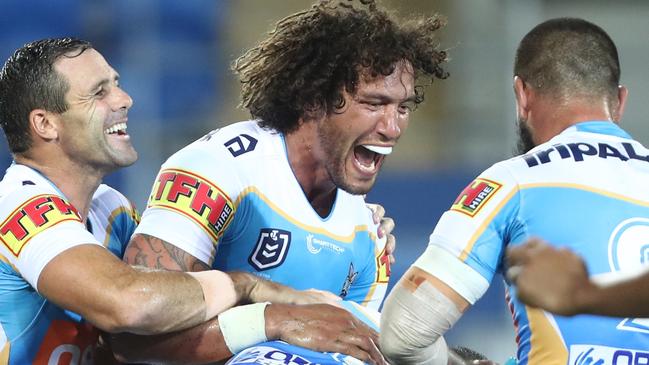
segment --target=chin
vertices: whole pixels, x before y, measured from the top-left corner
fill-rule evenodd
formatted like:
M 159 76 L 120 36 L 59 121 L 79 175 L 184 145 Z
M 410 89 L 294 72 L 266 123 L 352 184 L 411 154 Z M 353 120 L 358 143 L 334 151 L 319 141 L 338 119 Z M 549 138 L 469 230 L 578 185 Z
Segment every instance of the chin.
M 370 181 L 361 181 L 354 183 L 349 183 L 349 182 L 342 184 L 337 184 L 338 187 L 347 192 L 353 195 L 363 195 L 369 193 L 373 186 L 375 181 L 375 178 Z

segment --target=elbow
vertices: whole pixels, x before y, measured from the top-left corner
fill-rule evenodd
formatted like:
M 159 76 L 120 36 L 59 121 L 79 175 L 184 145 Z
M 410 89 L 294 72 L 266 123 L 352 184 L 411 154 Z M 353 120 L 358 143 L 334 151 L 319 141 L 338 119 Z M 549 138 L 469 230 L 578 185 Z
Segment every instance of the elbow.
M 408 341 L 403 335 L 403 331 L 398 328 L 402 325 L 396 323 L 391 323 L 387 326 L 383 325 L 381 327 L 381 332 L 379 338 L 379 346 L 383 355 L 391 363 L 402 363 L 404 357 L 406 357 L 416 349 L 416 346 Z
M 149 328 L 150 320 L 150 316 L 147 304 L 141 301 L 131 301 L 128 299 L 122 299 L 126 302 L 114 305 L 110 309 L 107 314 L 92 322 L 94 325 L 104 331 L 112 334 L 126 332 L 145 334 L 152 334 Z M 135 305 L 132 303 L 140 303 Z
M 156 316 L 160 317 L 164 312 L 161 306 L 162 302 L 159 297 L 146 288 L 135 288 L 134 285 L 121 286 L 113 295 L 105 297 L 107 300 L 103 311 L 90 320 L 94 325 L 104 331 L 112 334 L 126 332 L 144 335 L 155 334 L 165 330 L 164 328 L 158 328 L 154 319 Z

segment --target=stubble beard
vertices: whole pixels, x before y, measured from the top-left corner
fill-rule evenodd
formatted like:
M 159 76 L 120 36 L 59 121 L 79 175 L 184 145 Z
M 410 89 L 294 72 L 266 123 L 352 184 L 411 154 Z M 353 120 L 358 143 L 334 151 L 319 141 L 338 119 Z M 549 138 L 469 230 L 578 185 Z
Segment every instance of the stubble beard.
M 347 153 L 345 152 L 345 148 L 341 142 L 345 139 L 338 135 L 332 135 L 321 129 L 318 132 L 322 148 L 325 154 L 325 168 L 330 179 L 336 187 L 343 190 L 352 195 L 360 195 L 365 194 L 370 190 L 371 186 L 368 189 L 361 186 L 354 186 L 349 183 L 345 169 Z
M 517 130 L 518 138 L 515 152 L 518 156 L 526 153 L 536 146 L 533 140 L 532 132 L 526 123 L 526 122 L 521 119 L 517 119 Z

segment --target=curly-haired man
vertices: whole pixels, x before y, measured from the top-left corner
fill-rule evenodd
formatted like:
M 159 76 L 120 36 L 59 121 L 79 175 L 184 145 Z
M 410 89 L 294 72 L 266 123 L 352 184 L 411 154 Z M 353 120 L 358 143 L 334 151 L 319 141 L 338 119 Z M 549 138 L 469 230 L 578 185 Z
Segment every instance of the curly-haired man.
M 423 101 L 422 87 L 448 75 L 441 66 L 447 59 L 435 36 L 445 22 L 438 15 L 399 22 L 371 1 L 324 1 L 280 21 L 266 39 L 239 58 L 233 66 L 242 83 L 242 106 L 249 110 L 254 120 L 236 123 L 212 132 L 173 155 L 164 164 L 155 181 L 148 207 L 125 255 L 129 263 L 170 270 L 245 270 L 297 288 L 313 288 L 333 292 L 346 300 L 377 310 L 383 299 L 389 276 L 389 260 L 363 197 L 372 187 L 383 163 L 407 127 L 411 112 Z M 384 363 L 375 345 L 376 333 L 342 309 L 324 305 L 316 312 L 297 306 L 293 310 L 280 312 L 257 304 L 235 308 L 213 321 L 178 335 L 146 340 L 146 348 L 136 347 L 133 339 L 124 342 L 130 346 L 117 346 L 121 355 L 131 361 L 171 360 L 205 362 L 225 359 L 251 345 L 269 340 L 279 339 L 317 351 L 342 353 L 370 363 Z M 267 352 L 256 351 L 255 356 L 266 357 L 284 352 L 275 347 Z M 327 360 L 313 360 L 319 363 L 334 363 L 345 357 L 331 354 Z M 310 352 L 294 356 L 308 360 Z

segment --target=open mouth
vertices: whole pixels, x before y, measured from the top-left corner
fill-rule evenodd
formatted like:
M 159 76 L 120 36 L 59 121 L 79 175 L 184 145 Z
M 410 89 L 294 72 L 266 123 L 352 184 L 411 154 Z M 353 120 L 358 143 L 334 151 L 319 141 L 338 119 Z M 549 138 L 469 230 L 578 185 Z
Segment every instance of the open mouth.
M 110 135 L 117 135 L 122 136 L 127 135 L 127 124 L 125 123 L 118 123 L 106 129 L 105 128 L 104 133 Z
M 354 148 L 354 156 L 360 167 L 365 170 L 369 172 L 374 172 L 380 165 L 385 156 L 392 152 L 392 147 L 386 147 L 370 145 L 359 145 Z

